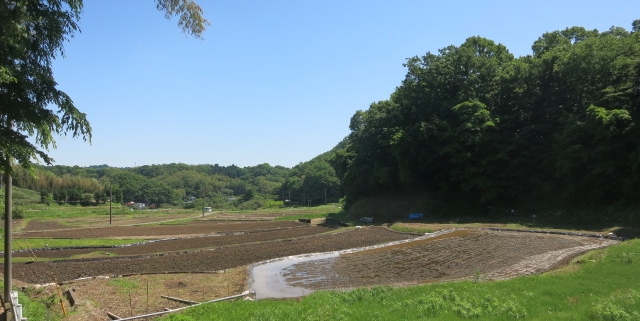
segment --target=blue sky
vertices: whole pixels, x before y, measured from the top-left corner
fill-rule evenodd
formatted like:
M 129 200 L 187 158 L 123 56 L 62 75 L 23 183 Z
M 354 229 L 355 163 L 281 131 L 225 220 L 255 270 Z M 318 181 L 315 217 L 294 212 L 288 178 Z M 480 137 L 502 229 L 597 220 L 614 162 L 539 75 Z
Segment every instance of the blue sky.
M 349 134 L 349 119 L 358 110 L 366 110 L 372 102 L 387 99 L 404 78 L 406 58 L 424 55 L 450 45 L 459 45 L 471 36 L 481 36 L 505 45 L 516 57 L 531 54 L 531 44 L 545 32 L 576 26 L 603 31 L 617 25 L 630 31 L 632 20 L 640 18 L 640 1 L 485 1 L 341 0 L 303 1 L 197 0 L 211 24 L 201 40 L 188 37 L 179 30 L 175 20 L 166 20 L 151 0 L 86 0 L 80 24 L 82 30 L 65 45 L 65 57 L 54 61 L 54 74 L 60 89 L 70 95 L 79 109 L 87 115 L 93 130 L 92 144 L 64 136 L 57 139 L 57 148 L 49 151 L 56 165 L 85 166 L 105 164 L 120 167 L 175 163 L 253 166 L 264 163 L 292 167 L 329 150 Z

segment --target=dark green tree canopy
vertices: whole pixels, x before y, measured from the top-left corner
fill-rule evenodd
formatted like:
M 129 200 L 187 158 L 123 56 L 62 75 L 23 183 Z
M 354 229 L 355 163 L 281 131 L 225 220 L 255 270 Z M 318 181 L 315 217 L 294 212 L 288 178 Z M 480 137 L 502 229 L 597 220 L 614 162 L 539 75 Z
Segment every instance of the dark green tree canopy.
M 406 77 L 388 100 L 371 104 L 368 110 L 356 112 L 351 120 L 351 132 L 332 161 L 341 181 L 349 205 L 365 197 L 393 193 L 426 192 L 443 204 L 467 204 L 471 207 L 510 206 L 517 204 L 552 204 L 571 207 L 610 206 L 614 204 L 636 204 L 640 178 L 640 133 L 637 125 L 640 115 L 640 35 L 636 19 L 631 32 L 615 26 L 604 32 L 575 27 L 543 34 L 532 46 L 532 55 L 514 58 L 504 46 L 480 37 L 471 37 L 459 46 L 448 46 L 437 53 L 408 59 Z
M 34 158 L 40 158 L 50 164 L 52 160 L 46 155 L 46 148 L 55 147 L 54 135 L 70 132 L 72 136 L 91 140 L 91 128 L 84 114 L 77 109 L 68 95 L 57 89 L 51 66 L 52 61 L 58 54 L 62 54 L 63 43 L 79 29 L 77 23 L 82 6 L 82 1 L 28 1 L 4 1 L 0 6 L 0 152 L 4 160 L 8 157 L 15 158 L 20 164 L 28 166 Z

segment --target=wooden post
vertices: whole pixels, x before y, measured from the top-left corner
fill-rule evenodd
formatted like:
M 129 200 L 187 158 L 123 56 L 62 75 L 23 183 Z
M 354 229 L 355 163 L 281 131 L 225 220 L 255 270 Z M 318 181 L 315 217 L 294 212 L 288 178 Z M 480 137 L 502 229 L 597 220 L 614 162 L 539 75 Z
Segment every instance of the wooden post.
M 131 316 L 133 316 L 132 299 L 131 294 L 131 290 L 128 290 L 129 298 L 130 315 Z
M 68 316 L 67 315 L 65 306 L 63 300 L 59 285 L 58 284 L 57 278 L 53 281 L 55 281 L 56 288 L 59 299 L 60 304 L 63 312 L 64 317 Z
M 148 313 L 149 305 L 149 282 L 147 279 L 146 286 L 146 306 L 145 313 Z
M 107 312 L 108 317 L 113 320 L 117 320 L 121 319 L 121 318 L 110 312 Z

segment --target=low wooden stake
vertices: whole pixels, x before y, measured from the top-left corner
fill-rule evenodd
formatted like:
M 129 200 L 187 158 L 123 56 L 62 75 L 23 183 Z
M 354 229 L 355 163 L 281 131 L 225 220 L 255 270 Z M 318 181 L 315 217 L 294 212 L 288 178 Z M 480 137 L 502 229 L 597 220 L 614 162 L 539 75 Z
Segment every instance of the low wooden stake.
M 61 293 L 60 288 L 58 284 L 57 278 L 53 280 L 55 281 L 56 288 L 59 299 L 60 304 L 63 312 L 64 317 L 67 317 L 67 313 L 66 310 Z

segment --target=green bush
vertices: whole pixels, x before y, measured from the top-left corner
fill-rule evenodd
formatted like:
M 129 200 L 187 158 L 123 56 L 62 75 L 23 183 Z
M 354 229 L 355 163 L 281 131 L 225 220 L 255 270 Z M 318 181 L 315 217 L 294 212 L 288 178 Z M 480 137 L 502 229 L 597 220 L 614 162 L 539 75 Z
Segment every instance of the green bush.
M 263 208 L 267 209 L 280 208 L 284 206 L 284 202 L 283 201 L 269 200 L 265 202 L 262 207 Z
M 13 207 L 15 208 L 12 208 L 12 219 L 23 219 L 24 217 L 24 212 L 21 208 L 17 207 Z M 2 219 L 4 220 L 5 218 L 4 207 L 1 209 L 2 213 Z

